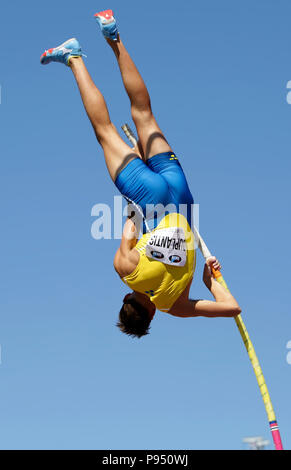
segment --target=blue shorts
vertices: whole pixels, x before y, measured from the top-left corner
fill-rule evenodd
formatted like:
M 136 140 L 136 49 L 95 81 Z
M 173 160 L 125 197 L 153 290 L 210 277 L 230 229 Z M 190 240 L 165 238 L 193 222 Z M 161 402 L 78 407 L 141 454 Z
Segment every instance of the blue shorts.
M 128 163 L 126 167 L 120 172 L 115 181 L 115 185 L 128 202 L 132 203 L 140 208 L 144 221 L 144 231 L 149 231 L 147 221 L 152 217 L 149 210 L 149 205 L 156 206 L 161 203 L 165 208 L 170 204 L 175 206 L 175 210 L 167 210 L 167 212 L 172 212 L 183 213 L 187 219 L 191 228 L 192 226 L 192 210 L 193 198 L 188 186 L 183 170 L 175 154 L 171 152 L 164 152 L 156 155 L 148 159 L 146 163 L 138 157 Z M 157 226 L 158 215 L 156 212 L 153 217 L 154 222 L 153 226 Z

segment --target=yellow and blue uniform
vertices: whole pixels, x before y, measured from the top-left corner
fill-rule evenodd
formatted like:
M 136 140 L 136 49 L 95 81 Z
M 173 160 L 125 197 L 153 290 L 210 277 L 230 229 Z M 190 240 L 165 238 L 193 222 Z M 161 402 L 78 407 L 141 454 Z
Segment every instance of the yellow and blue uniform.
M 159 310 L 167 312 L 186 288 L 194 274 L 195 264 L 194 236 L 192 230 L 192 210 L 193 198 L 188 186 L 184 173 L 176 155 L 171 152 L 165 152 L 152 157 L 145 162 L 138 157 L 127 164 L 117 177 L 115 183 L 118 189 L 128 202 L 132 203 L 143 218 L 143 235 L 136 246 L 140 256 L 139 263 L 133 272 L 122 279 L 132 290 L 146 294 Z M 153 206 L 162 208 L 161 212 L 151 212 Z M 148 220 L 153 221 L 153 230 L 149 229 Z
M 132 290 L 146 294 L 159 310 L 166 312 L 170 310 L 175 301 L 179 298 L 193 277 L 196 260 L 194 245 L 194 235 L 186 219 L 182 214 L 173 213 L 165 216 L 157 227 L 151 232 L 144 234 L 135 247 L 139 251 L 140 257 L 138 265 L 132 273 L 122 279 Z M 175 265 L 175 261 L 171 264 L 165 264 L 160 260 L 148 256 L 146 248 L 150 239 L 156 240 L 155 234 L 161 233 L 165 234 L 167 229 L 181 229 L 184 236 L 185 264 L 182 266 Z M 165 237 L 157 242 L 158 247 L 165 244 L 171 245 L 171 239 Z M 158 257 L 159 251 L 154 251 Z M 179 246 L 179 242 L 176 242 L 176 246 Z M 176 254 L 174 259 L 178 259 Z M 161 249 L 154 247 L 158 250 Z

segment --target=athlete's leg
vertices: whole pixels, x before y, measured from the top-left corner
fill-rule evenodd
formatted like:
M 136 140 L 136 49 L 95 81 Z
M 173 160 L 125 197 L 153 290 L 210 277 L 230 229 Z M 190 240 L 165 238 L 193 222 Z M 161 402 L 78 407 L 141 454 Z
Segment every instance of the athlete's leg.
M 72 57 L 69 63 L 79 88 L 85 109 L 94 129 L 98 141 L 103 149 L 106 163 L 110 176 L 114 182 L 119 173 L 126 165 L 130 161 L 138 156 L 122 139 L 110 119 L 106 103 L 103 96 L 94 83 L 81 57 Z
M 107 39 L 108 44 L 110 45 L 117 59 L 125 88 L 130 100 L 132 117 L 136 127 L 143 154 L 146 159 L 163 152 L 171 151 L 171 148 L 156 121 L 152 111 L 150 97 L 145 84 L 134 63 L 126 49 L 120 38 L 116 41 Z

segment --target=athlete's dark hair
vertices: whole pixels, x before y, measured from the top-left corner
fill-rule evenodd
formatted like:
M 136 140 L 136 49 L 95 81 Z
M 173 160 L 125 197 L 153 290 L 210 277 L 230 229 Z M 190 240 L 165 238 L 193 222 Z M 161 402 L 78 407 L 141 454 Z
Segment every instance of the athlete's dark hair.
M 140 338 L 145 335 L 149 334 L 151 319 L 148 310 L 138 302 L 134 299 L 130 299 L 124 303 L 119 313 L 119 321 L 116 326 L 124 333 L 130 336 L 134 336 Z

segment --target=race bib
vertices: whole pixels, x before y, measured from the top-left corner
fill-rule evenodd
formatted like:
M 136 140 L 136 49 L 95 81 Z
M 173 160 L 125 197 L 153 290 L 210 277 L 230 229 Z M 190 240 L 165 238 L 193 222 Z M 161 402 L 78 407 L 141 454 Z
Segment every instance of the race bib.
M 154 231 L 147 243 L 146 248 L 146 256 L 168 265 L 180 266 L 181 267 L 185 265 L 187 257 L 187 249 L 185 237 L 185 233 L 183 228 L 169 227 L 170 228 L 165 228 Z

